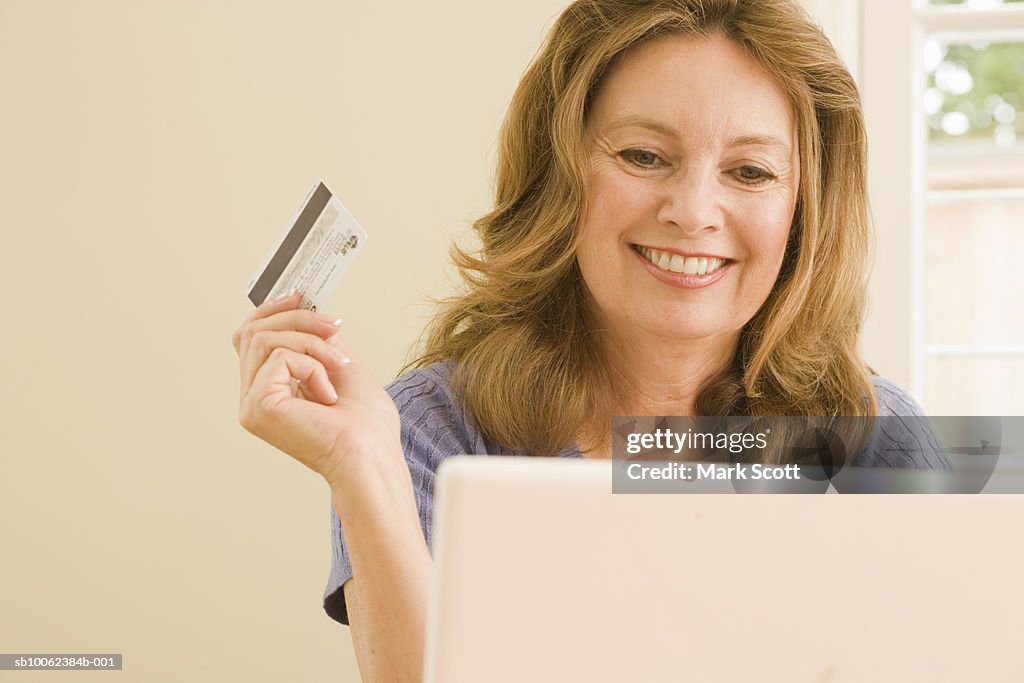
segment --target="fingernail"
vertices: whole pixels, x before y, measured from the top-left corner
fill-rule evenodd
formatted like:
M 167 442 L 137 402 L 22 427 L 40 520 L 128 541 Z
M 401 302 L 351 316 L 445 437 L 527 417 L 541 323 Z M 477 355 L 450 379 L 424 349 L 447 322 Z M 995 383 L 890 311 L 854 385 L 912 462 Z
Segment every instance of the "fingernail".
M 339 328 L 342 323 L 342 319 L 336 317 L 328 314 L 318 314 L 318 319 L 327 324 L 331 325 L 335 328 Z
M 287 299 L 291 297 L 296 293 L 294 289 L 287 292 L 282 293 L 275 297 L 274 301 L 281 301 Z
M 332 398 L 335 403 L 337 402 L 339 397 L 337 393 L 332 386 L 331 391 Z

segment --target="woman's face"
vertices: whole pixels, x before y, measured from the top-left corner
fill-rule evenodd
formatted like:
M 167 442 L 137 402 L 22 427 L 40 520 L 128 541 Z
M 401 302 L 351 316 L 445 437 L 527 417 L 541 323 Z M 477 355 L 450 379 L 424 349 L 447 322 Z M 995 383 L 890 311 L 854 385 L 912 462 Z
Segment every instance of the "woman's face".
M 772 77 L 735 43 L 723 37 L 667 36 L 639 45 L 622 56 L 605 77 L 593 103 L 586 128 L 591 152 L 588 194 L 589 208 L 577 257 L 598 327 L 611 330 L 626 340 L 642 335 L 680 341 L 701 339 L 735 343 L 739 332 L 766 300 L 778 276 L 793 216 L 799 177 L 799 165 L 793 110 L 785 93 Z

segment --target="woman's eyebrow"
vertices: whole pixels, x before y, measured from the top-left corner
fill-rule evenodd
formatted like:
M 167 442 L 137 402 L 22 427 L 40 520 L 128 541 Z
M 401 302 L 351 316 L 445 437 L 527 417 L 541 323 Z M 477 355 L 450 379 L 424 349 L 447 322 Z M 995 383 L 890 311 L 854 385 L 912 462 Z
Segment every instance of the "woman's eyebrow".
M 782 139 L 769 135 L 742 135 L 730 141 L 729 146 L 737 147 L 740 146 L 760 146 L 779 147 L 788 151 L 790 147 L 788 143 Z
M 655 120 L 636 115 L 629 115 L 615 121 L 608 126 L 609 130 L 625 127 L 634 126 L 646 128 L 669 137 L 677 137 L 678 133 L 673 127 Z
M 645 128 L 666 136 L 674 138 L 678 137 L 678 131 L 670 125 L 638 115 L 629 115 L 616 120 L 607 126 L 609 130 L 633 126 Z M 755 146 L 777 147 L 788 152 L 790 144 L 781 138 L 765 134 L 749 134 L 734 138 L 727 145 L 731 147 Z

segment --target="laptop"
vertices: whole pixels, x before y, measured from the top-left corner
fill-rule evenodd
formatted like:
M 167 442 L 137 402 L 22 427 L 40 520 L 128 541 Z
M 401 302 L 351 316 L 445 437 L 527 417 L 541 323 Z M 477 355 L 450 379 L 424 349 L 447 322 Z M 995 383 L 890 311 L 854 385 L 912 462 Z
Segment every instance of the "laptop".
M 1024 681 L 1024 563 L 1024 495 L 612 495 L 611 461 L 474 456 L 450 458 L 440 467 L 432 538 L 436 572 L 427 639 L 425 681 L 439 683 L 670 681 L 790 683 Z

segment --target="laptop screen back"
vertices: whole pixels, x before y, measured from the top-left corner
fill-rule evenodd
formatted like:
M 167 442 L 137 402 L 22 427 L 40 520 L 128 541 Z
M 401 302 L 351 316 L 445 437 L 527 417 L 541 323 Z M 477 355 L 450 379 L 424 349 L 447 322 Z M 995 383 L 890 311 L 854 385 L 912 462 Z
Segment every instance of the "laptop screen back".
M 609 461 L 471 456 L 445 461 L 439 476 L 433 543 L 437 573 L 427 645 L 426 680 L 449 683 L 521 681 L 736 681 L 834 683 L 929 681 L 1020 681 L 1024 671 L 1024 549 L 1019 540 L 1024 517 L 1024 496 L 980 495 L 612 495 Z

